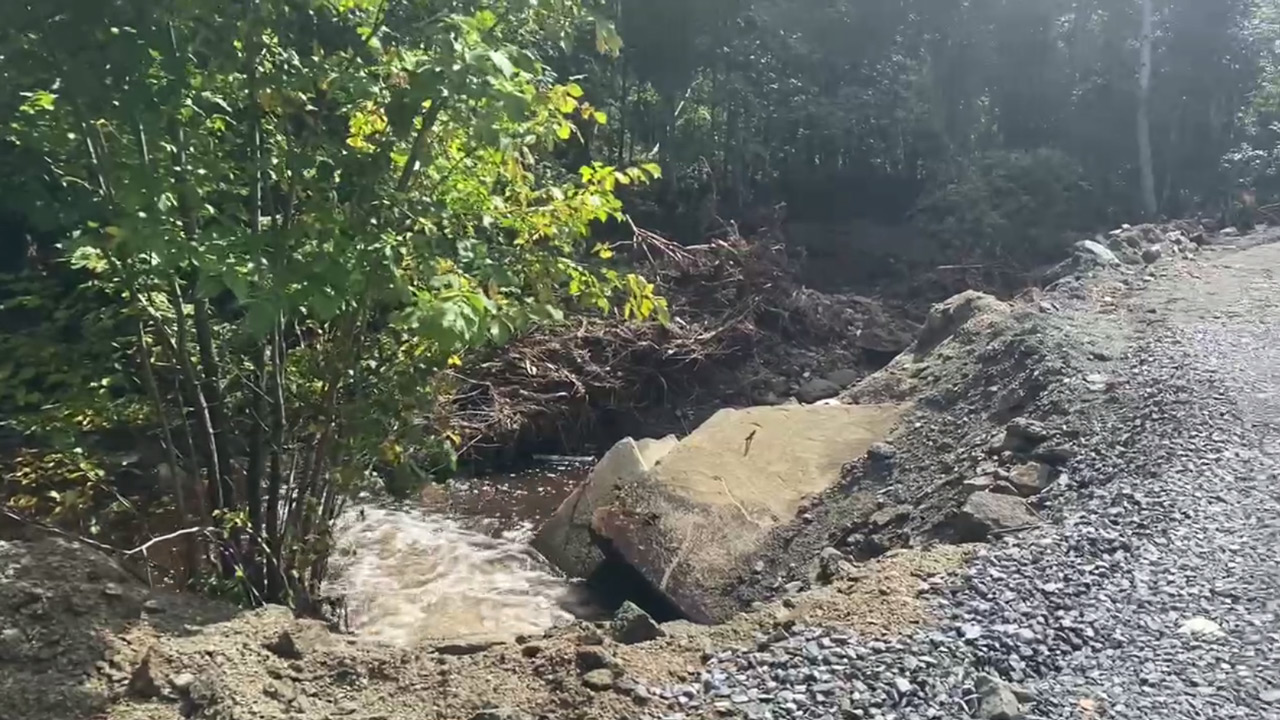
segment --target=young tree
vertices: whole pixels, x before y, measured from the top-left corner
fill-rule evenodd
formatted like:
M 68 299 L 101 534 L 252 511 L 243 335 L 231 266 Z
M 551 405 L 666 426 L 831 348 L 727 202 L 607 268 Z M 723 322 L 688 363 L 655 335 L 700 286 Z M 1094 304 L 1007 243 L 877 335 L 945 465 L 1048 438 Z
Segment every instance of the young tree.
M 368 484 L 374 464 L 402 464 L 448 447 L 426 424 L 442 369 L 458 364 L 468 349 L 504 340 L 537 320 L 556 318 L 565 301 L 606 310 L 620 296 L 624 314 L 641 318 L 664 309 L 649 283 L 607 268 L 608 249 L 584 246 L 592 223 L 621 216 L 615 186 L 655 178 L 656 166 L 621 170 L 596 164 L 568 174 L 548 159 L 553 145 L 574 139 L 579 125 L 606 121 L 576 84 L 555 81 L 543 60 L 545 50 L 565 45 L 590 17 L 578 0 L 432 2 L 428 0 L 172 0 L 158 4 L 132 0 L 53 0 L 25 4 L 8 15 L 0 37 L 6 84 L 24 99 L 6 133 L 10 143 L 44 162 L 38 170 L 54 179 L 75 235 L 66 241 L 69 260 L 126 309 L 128 366 L 140 392 L 110 401 L 132 403 L 132 416 L 158 428 L 183 521 L 215 528 L 221 576 L 257 601 L 295 601 L 319 587 L 330 547 L 330 525 L 351 495 Z M 105 416 L 113 408 L 105 401 L 89 410 Z M 56 406 L 32 413 L 45 421 Z M 200 481 L 186 494 L 182 478 Z

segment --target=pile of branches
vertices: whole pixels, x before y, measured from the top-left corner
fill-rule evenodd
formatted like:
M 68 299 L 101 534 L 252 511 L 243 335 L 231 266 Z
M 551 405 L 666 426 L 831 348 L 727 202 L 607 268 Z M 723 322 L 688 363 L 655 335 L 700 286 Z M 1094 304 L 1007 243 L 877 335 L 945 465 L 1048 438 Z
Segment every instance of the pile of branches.
M 464 461 L 513 461 L 532 452 L 582 452 L 595 445 L 628 434 L 682 429 L 654 427 L 657 415 L 671 416 L 679 407 L 726 403 L 717 383 L 754 360 L 777 353 L 781 346 L 837 344 L 850 335 L 850 319 L 839 303 L 799 286 L 795 265 L 773 234 L 749 241 L 732 232 L 699 246 L 682 246 L 646 231 L 637 231 L 628 253 L 638 272 L 653 282 L 669 304 L 671 322 L 666 327 L 656 322 L 628 323 L 616 317 L 585 314 L 570 317 L 564 324 L 536 328 L 454 378 L 459 382 L 448 406 L 446 422 L 463 440 Z

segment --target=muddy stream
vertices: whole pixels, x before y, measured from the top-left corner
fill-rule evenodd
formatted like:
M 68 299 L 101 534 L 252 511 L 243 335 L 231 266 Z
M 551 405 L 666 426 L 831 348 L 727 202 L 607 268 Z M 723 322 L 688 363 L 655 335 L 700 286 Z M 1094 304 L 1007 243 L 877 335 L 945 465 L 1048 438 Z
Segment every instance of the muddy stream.
M 591 469 L 589 461 L 553 461 L 520 473 L 459 479 L 445 485 L 427 487 L 417 503 L 394 506 L 364 506 L 349 511 L 340 522 L 335 578 L 327 590 L 345 596 L 350 629 L 369 638 L 402 645 L 535 634 L 578 617 L 597 617 L 608 611 L 581 582 L 563 577 L 528 545 L 535 532 Z

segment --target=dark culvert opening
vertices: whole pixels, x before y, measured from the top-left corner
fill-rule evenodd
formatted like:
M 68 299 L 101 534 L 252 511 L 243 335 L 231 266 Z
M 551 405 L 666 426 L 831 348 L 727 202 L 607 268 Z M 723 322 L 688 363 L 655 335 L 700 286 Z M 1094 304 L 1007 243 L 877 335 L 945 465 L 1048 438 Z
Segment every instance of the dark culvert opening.
M 665 622 L 688 619 L 663 593 L 656 589 L 641 573 L 623 559 L 606 543 L 599 543 L 606 558 L 585 581 L 595 603 L 612 614 L 626 602 L 630 601 L 646 612 L 657 622 Z

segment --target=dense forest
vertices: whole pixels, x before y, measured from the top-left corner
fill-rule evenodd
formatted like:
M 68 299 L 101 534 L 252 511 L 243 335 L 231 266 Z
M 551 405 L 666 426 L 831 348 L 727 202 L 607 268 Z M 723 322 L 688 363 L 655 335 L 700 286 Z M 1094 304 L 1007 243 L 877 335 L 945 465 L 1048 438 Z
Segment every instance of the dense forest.
M 253 601 L 302 601 L 323 580 L 331 522 L 355 493 L 386 480 L 385 467 L 413 466 L 409 484 L 447 473 L 459 450 L 442 398 L 475 356 L 572 315 L 665 326 L 675 305 L 626 252 L 633 231 L 689 245 L 730 227 L 820 232 L 858 244 L 859 267 L 834 269 L 853 280 L 952 262 L 1040 263 L 1053 260 L 1078 236 L 1129 220 L 1205 215 L 1246 223 L 1277 198 L 1280 139 L 1280 5 L 1268 0 L 580 0 L 9 0 L 0 36 L 0 429 L 5 435 L 5 511 L 115 542 L 124 527 L 139 541 L 178 528 L 190 578 Z M 144 443 L 161 462 L 160 482 L 130 487 L 101 458 Z

